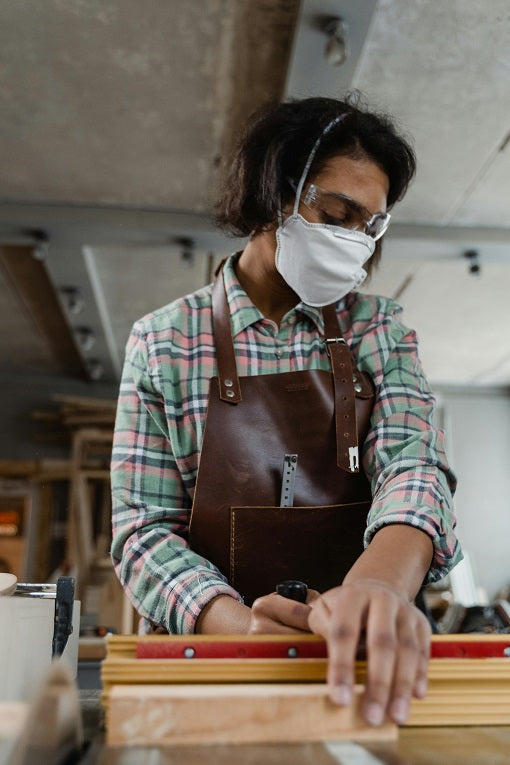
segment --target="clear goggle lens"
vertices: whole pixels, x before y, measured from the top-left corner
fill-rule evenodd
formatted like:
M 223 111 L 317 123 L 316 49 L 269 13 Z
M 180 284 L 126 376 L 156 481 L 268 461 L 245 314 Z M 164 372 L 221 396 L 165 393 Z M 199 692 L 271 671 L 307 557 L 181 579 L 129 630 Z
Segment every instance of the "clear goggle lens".
M 346 229 L 361 231 L 375 240 L 379 239 L 388 228 L 391 217 L 389 213 L 378 213 L 372 214 L 357 202 L 342 194 L 325 191 L 310 183 L 302 200 L 309 208 L 319 210 L 322 214 L 326 224 L 336 225 Z

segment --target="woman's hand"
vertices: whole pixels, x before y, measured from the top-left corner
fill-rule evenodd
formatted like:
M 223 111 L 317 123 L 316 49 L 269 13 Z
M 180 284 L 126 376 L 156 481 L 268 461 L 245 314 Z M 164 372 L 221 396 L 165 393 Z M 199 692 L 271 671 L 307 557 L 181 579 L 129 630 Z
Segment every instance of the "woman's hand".
M 308 590 L 306 603 L 301 603 L 274 593 L 261 597 L 254 601 L 251 610 L 251 618 L 247 634 L 282 634 L 310 632 L 309 619 L 312 603 L 320 596 L 316 590 Z
M 339 705 L 348 705 L 352 698 L 354 679 L 354 663 L 359 642 L 364 630 L 367 650 L 367 677 L 364 701 L 364 717 L 370 725 L 381 725 L 387 713 L 397 724 L 403 724 L 408 716 L 411 697 L 424 698 L 427 688 L 427 673 L 431 630 L 426 618 L 403 594 L 381 580 L 367 578 L 353 581 L 330 590 L 314 600 L 308 619 L 310 630 L 325 637 L 328 647 L 328 681 L 331 699 Z

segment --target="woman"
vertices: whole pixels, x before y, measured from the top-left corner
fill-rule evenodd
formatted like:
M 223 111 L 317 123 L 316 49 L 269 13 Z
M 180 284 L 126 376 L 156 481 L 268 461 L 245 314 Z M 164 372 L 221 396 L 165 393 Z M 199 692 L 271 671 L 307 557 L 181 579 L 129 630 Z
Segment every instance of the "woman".
M 173 633 L 263 633 L 311 631 L 324 636 L 328 643 L 330 696 L 339 705 L 349 704 L 352 694 L 355 654 L 363 633 L 369 662 L 363 715 L 370 724 L 379 725 L 387 713 L 398 723 L 406 721 L 411 696 L 422 697 L 426 691 L 430 627 L 413 601 L 423 583 L 443 577 L 460 558 L 451 503 L 454 480 L 444 456 L 442 434 L 432 426 L 433 400 L 418 361 L 415 335 L 401 324 L 395 302 L 355 292 L 380 255 L 381 239 L 390 221 L 389 208 L 402 197 L 415 171 L 414 153 L 387 117 L 376 115 L 350 101 L 315 98 L 269 106 L 253 117 L 239 143 L 218 209 L 218 223 L 242 236 L 250 235 L 245 249 L 226 260 L 214 283 L 136 322 L 129 341 L 119 401 L 112 467 L 114 510 L 113 557 L 119 577 L 147 627 L 158 626 Z M 277 582 L 287 578 L 303 579 L 310 587 L 306 604 L 275 594 Z

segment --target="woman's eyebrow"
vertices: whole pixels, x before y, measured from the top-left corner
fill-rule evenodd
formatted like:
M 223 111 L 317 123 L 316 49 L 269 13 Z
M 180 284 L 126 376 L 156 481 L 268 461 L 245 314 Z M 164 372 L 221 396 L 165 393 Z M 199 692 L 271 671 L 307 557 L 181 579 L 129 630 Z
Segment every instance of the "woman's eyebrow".
M 372 217 L 375 213 L 371 213 L 368 209 L 358 202 L 347 195 L 339 192 L 323 191 L 324 194 L 343 200 L 347 201 L 356 211 L 366 214 L 368 218 Z

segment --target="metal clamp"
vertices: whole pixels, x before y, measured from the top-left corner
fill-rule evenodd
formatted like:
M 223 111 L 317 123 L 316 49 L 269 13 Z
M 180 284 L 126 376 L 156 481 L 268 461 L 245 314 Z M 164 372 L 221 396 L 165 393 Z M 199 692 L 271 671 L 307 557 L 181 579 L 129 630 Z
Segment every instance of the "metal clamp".
M 59 577 L 57 581 L 55 604 L 54 629 L 53 637 L 52 652 L 52 656 L 58 656 L 63 653 L 69 637 L 73 631 L 73 626 L 72 624 L 75 588 L 75 579 L 71 577 Z

